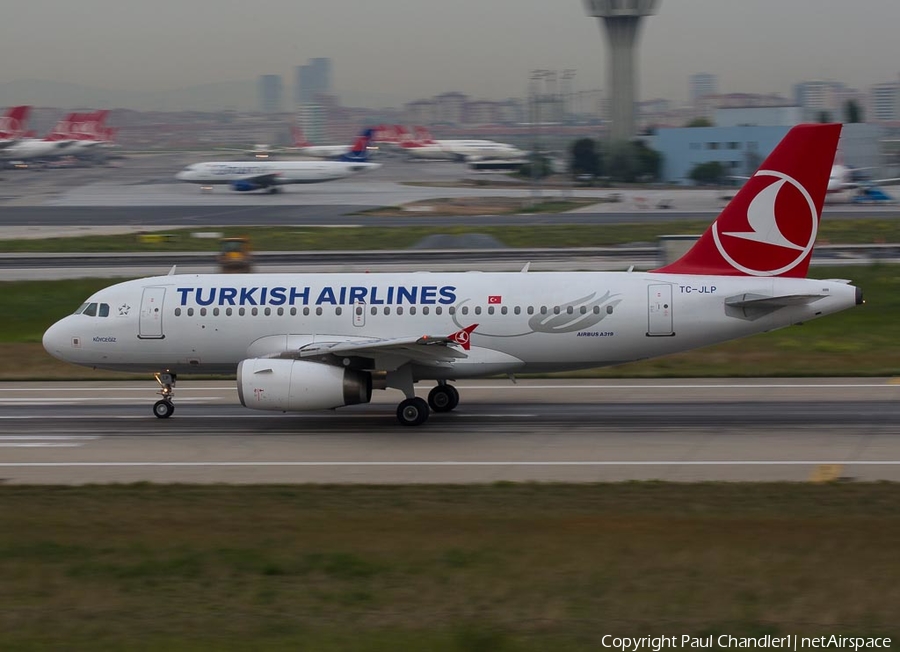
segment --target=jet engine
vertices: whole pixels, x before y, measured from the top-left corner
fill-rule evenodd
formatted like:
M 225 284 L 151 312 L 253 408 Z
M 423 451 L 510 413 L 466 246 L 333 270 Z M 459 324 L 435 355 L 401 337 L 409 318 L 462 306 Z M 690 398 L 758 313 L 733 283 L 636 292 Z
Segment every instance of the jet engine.
M 263 188 L 264 186 L 250 181 L 242 180 L 233 181 L 230 185 L 232 189 L 239 192 L 245 192 L 258 190 Z
M 372 392 L 372 378 L 368 373 L 316 362 L 282 359 L 253 358 L 240 361 L 237 371 L 237 388 L 241 404 L 252 409 L 282 411 L 301 411 L 325 409 L 370 402 Z

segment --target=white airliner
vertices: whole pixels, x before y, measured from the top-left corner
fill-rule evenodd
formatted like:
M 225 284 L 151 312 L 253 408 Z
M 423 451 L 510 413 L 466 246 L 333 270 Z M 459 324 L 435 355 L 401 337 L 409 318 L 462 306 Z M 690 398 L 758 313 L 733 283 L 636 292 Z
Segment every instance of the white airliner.
M 380 164 L 368 162 L 367 147 L 372 134 L 370 129 L 357 138 L 350 152 L 335 161 L 242 161 L 197 163 L 190 165 L 176 175 L 177 180 L 204 185 L 229 185 L 232 190 L 242 192 L 260 190 L 266 190 L 271 193 L 278 193 L 281 185 L 318 183 L 341 179 L 380 168 Z
M 90 367 L 157 374 L 162 396 L 152 410 L 158 418 L 170 417 L 176 375 L 196 373 L 236 373 L 240 402 L 248 408 L 278 411 L 318 410 L 369 402 L 373 389 L 394 388 L 406 395 L 396 410 L 401 425 L 421 425 L 430 413 L 455 409 L 460 395 L 448 381 L 494 374 L 563 371 L 617 364 L 683 351 L 809 321 L 862 303 L 862 291 L 843 280 L 805 279 L 841 125 L 803 125 L 794 127 L 691 250 L 673 264 L 649 272 L 601 273 L 591 272 L 493 273 L 170 275 L 123 282 L 97 292 L 72 314 L 53 325 L 44 333 L 43 346 L 55 358 Z M 426 402 L 413 393 L 417 381 L 437 381 Z
M 416 138 L 411 138 L 406 130 L 401 130 L 402 139 L 399 144 L 405 153 L 414 158 L 441 159 L 469 162 L 485 160 L 524 160 L 528 153 L 510 144 L 490 140 L 468 139 L 446 139 L 434 140 L 428 131 L 420 127 L 416 127 Z
M 854 179 L 854 171 L 862 170 L 835 163 L 832 167 L 828 183 L 828 192 L 833 193 L 844 192 L 850 190 L 856 190 L 884 185 L 895 185 L 900 184 L 900 178 L 892 178 L 858 181 Z

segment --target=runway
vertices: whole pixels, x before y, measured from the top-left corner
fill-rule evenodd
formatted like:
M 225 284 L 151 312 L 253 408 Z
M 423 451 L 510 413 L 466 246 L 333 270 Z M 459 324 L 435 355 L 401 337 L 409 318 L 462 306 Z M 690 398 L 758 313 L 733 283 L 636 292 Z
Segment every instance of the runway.
M 156 387 L 150 383 L 6 383 L 0 393 L 0 478 L 9 483 L 180 482 L 272 483 L 323 482 L 346 483 L 404 483 L 524 481 L 586 482 L 636 480 L 806 481 L 812 479 L 900 480 L 900 384 L 890 379 L 706 379 L 702 380 L 569 380 L 473 381 L 458 384 L 463 400 L 455 413 L 434 415 L 420 428 L 402 428 L 393 418 L 398 392 L 377 392 L 373 404 L 324 413 L 282 414 L 258 413 L 239 407 L 232 382 L 182 381 L 177 390 L 175 416 L 157 421 L 150 413 Z

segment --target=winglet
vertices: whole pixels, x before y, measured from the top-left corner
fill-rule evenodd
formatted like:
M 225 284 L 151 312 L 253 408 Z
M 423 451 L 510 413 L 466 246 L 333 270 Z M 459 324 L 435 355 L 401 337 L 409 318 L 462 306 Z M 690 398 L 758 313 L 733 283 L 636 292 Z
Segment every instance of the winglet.
M 471 344 L 470 337 L 473 331 L 477 328 L 478 324 L 476 323 L 464 328 L 463 329 L 449 335 L 447 339 L 460 345 L 466 351 L 470 350 Z

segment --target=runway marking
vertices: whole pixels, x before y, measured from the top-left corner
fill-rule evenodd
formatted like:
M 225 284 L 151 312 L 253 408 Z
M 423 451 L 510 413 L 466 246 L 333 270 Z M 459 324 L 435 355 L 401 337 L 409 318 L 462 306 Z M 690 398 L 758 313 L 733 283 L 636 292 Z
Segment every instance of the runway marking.
M 699 389 L 745 389 L 749 388 L 778 389 L 791 388 L 814 389 L 881 388 L 900 388 L 900 378 L 893 378 L 881 383 L 763 383 L 722 383 L 660 384 L 549 384 L 535 385 L 531 384 L 475 385 L 456 385 L 462 390 L 478 390 L 559 389 L 575 390 L 580 389 Z M 146 393 L 155 387 L 124 387 L 117 385 L 89 387 L 22 387 L 4 388 L 3 392 L 106 392 L 110 391 Z M 223 385 L 218 387 L 214 386 L 202 386 L 198 387 L 184 386 L 178 387 L 178 392 L 215 391 L 237 391 L 234 386 Z M 428 388 L 420 387 L 416 389 L 423 391 Z
M 83 446 L 83 443 L 64 443 L 42 442 L 34 442 L 8 443 L 0 442 L 0 448 L 54 448 L 77 447 Z
M 0 441 L 26 441 L 35 440 L 39 441 L 58 440 L 95 440 L 100 438 L 98 436 L 88 435 L 0 435 Z
M 795 461 L 775 460 L 751 460 L 745 461 L 733 460 L 675 461 L 660 461 L 471 461 L 343 461 L 263 461 L 253 462 L 249 461 L 165 462 L 32 462 L 0 463 L 0 468 L 51 467 L 341 467 L 466 467 L 505 466 L 547 467 L 551 466 L 572 467 L 653 466 L 804 466 L 831 465 L 900 466 L 900 460 L 861 460 L 857 461 L 799 460 Z

